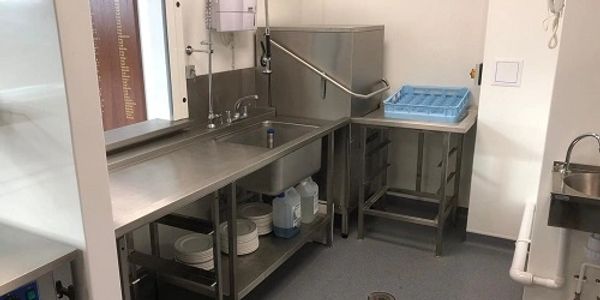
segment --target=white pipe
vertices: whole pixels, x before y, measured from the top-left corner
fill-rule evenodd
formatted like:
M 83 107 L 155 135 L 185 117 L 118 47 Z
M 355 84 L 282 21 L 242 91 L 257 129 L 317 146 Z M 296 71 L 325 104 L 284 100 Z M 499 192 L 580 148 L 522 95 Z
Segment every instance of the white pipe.
M 583 288 L 583 284 L 585 280 L 586 269 L 590 268 L 591 269 L 600 269 L 600 266 L 598 265 L 593 264 L 589 263 L 582 263 L 580 268 L 579 277 L 577 280 L 577 285 L 575 293 L 577 295 L 581 295 Z
M 567 243 L 567 233 L 566 229 L 560 229 L 558 255 L 558 265 L 555 278 L 545 278 L 526 271 L 526 265 L 529 258 L 529 247 L 531 243 L 531 234 L 535 210 L 535 203 L 527 203 L 524 210 L 518 238 L 515 244 L 515 250 L 512 265 L 510 269 L 510 277 L 514 280 L 524 285 L 536 285 L 556 289 L 561 288 L 564 283 L 564 278 L 565 258 Z

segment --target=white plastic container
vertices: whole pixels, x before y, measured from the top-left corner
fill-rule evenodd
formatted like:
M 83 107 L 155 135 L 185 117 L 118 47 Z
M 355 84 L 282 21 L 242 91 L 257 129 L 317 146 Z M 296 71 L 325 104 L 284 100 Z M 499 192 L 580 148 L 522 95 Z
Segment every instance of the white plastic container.
M 284 238 L 291 238 L 299 232 L 299 228 L 301 221 L 301 197 L 294 187 L 288 189 L 273 200 L 273 224 L 274 226 L 273 231 L 276 236 Z
M 319 205 L 318 207 L 319 188 L 317 184 L 313 181 L 311 177 L 308 177 L 295 187 L 296 188 L 301 197 L 301 213 L 302 223 L 308 224 L 313 222 L 318 212 Z

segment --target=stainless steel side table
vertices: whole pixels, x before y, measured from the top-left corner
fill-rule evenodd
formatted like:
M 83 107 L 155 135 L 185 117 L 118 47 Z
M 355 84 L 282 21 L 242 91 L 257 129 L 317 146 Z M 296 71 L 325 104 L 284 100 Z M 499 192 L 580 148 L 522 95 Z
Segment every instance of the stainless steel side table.
M 441 256 L 443 252 L 443 237 L 447 219 L 455 217 L 460 191 L 462 157 L 464 137 L 474 126 L 476 122 L 477 110 L 470 110 L 465 118 L 460 123 L 438 123 L 386 118 L 382 108 L 363 117 L 352 118 L 352 130 L 358 130 L 360 134 L 359 174 L 358 239 L 364 238 L 364 220 L 367 215 L 433 227 L 436 228 L 435 245 L 435 256 Z M 379 164 L 366 163 L 369 158 L 381 151 L 386 151 L 390 141 L 388 137 L 389 131 L 395 129 L 407 129 L 416 131 L 418 135 L 418 154 L 415 190 L 397 189 L 389 187 L 387 181 L 387 170 L 390 165 L 387 161 L 387 154 L 379 155 L 386 159 L 379 159 Z M 441 170 L 440 186 L 436 193 L 429 193 L 421 190 L 422 181 L 424 137 L 426 132 L 442 135 L 442 156 L 438 166 Z M 406 196 L 420 200 L 439 203 L 436 216 L 432 219 L 405 214 L 395 213 L 377 209 L 374 205 L 387 194 Z M 449 171 L 449 166 L 452 159 L 456 161 L 454 170 Z M 378 183 L 376 190 L 370 188 L 377 179 Z M 453 193 L 449 195 L 451 188 Z

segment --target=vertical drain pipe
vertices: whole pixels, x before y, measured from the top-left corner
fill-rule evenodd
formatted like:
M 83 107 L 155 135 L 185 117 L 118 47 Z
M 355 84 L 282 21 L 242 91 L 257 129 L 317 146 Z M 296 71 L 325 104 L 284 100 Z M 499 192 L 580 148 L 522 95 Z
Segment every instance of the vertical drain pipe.
M 554 278 L 546 278 L 538 276 L 530 272 L 526 271 L 526 265 L 529 258 L 529 247 L 531 243 L 531 234 L 536 205 L 533 203 L 527 203 L 524 210 L 518 238 L 515 244 L 515 250 L 512 263 L 510 270 L 510 277 L 515 281 L 524 285 L 536 285 L 554 289 L 562 288 L 564 281 L 564 273 L 566 256 L 567 240 L 567 229 L 560 229 L 558 259 L 558 267 Z

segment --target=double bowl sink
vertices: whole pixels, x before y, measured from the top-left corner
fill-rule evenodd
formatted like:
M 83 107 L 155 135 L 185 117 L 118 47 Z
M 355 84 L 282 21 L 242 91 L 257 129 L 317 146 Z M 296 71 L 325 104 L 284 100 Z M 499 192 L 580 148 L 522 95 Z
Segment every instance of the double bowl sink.
M 276 195 L 319 171 L 321 166 L 321 152 L 322 148 L 321 138 L 304 144 L 298 149 L 251 174 L 237 181 L 238 186 L 251 191 L 269 195 Z M 306 136 L 320 127 L 314 125 L 274 120 L 268 120 L 250 125 L 242 129 L 214 138 L 218 142 L 236 144 L 251 147 L 263 148 L 267 151 L 276 150 L 282 146 L 297 143 L 305 143 Z M 269 148 L 267 130 L 274 130 L 273 148 Z
M 564 172 L 564 162 L 555 162 L 553 172 L 553 185 L 552 189 L 550 211 L 548 221 L 548 225 L 559 227 L 579 230 L 589 232 L 600 233 L 600 167 L 587 165 L 575 164 L 571 164 L 568 172 Z

